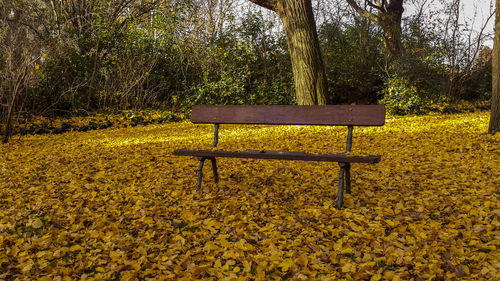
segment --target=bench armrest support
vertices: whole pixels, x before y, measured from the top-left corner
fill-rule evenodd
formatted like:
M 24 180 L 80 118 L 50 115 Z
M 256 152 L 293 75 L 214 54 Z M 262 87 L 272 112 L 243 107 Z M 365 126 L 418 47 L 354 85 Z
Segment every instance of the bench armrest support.
M 348 126 L 348 132 L 346 144 L 346 153 L 352 152 L 351 151 L 352 145 L 353 129 L 355 127 L 351 126 Z
M 214 128 L 214 136 L 213 147 L 216 147 L 218 143 L 218 138 L 219 124 L 217 123 L 213 124 L 215 125 Z

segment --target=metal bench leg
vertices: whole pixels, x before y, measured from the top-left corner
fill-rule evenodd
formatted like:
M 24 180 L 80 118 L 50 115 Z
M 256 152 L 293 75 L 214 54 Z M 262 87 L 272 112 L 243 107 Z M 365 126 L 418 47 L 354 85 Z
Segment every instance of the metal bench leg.
M 339 211 L 342 207 L 343 203 L 344 187 L 344 183 L 345 163 L 339 163 L 340 168 L 339 177 L 339 187 L 337 197 L 337 208 Z
M 214 182 L 217 183 L 219 182 L 219 177 L 217 169 L 216 158 L 211 158 L 213 174 L 214 174 Z
M 203 167 L 205 160 L 205 158 L 204 157 L 200 157 L 198 158 L 200 162 L 199 165 L 197 172 L 198 172 L 198 178 L 196 188 L 197 189 L 199 190 L 201 187 L 202 180 L 203 174 Z
M 351 175 L 350 173 L 351 167 L 350 163 L 346 163 L 345 168 L 345 188 L 347 193 L 350 194 L 351 194 Z

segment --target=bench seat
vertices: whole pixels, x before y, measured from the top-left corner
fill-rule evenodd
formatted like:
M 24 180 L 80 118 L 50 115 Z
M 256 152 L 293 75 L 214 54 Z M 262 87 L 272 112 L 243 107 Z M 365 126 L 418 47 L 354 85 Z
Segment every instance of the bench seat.
M 274 105 L 201 105 L 193 107 L 191 117 L 192 123 L 214 123 L 214 136 L 212 149 L 201 150 L 185 148 L 175 150 L 173 154 L 179 156 L 190 156 L 198 158 L 199 162 L 197 171 L 198 177 L 196 189 L 200 190 L 203 177 L 203 167 L 206 160 L 211 160 L 214 177 L 214 182 L 218 184 L 219 178 L 216 160 L 217 157 L 290 160 L 337 162 L 340 168 L 338 181 L 339 185 L 337 196 L 337 209 L 342 209 L 344 192 L 351 193 L 351 163 L 358 163 L 374 164 L 381 161 L 381 155 L 356 156 L 351 154 L 353 132 L 354 126 L 383 126 L 385 122 L 385 107 L 381 105 L 332 105 L 310 106 Z M 347 126 L 347 137 L 345 153 L 338 153 L 318 154 L 295 151 L 278 151 L 256 150 L 231 151 L 217 150 L 219 126 L 221 124 L 249 124 L 272 125 L 298 125 L 321 126 Z
M 180 156 L 190 156 L 210 158 L 220 157 L 237 158 L 271 159 L 284 160 L 320 161 L 331 162 L 356 163 L 367 163 L 374 164 L 380 162 L 381 158 L 381 155 L 358 156 L 343 154 L 335 154 L 331 153 L 327 154 L 315 154 L 293 151 L 268 151 L 254 150 L 236 151 L 214 150 L 202 150 L 178 149 L 172 154 Z

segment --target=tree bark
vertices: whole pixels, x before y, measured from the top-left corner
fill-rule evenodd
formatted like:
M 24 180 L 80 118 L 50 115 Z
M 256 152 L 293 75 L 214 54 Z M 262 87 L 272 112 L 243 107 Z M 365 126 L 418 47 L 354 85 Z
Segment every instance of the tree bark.
M 18 76 L 16 82 L 15 80 L 15 85 L 10 94 L 10 99 L 8 105 L 8 109 L 6 119 L 6 123 L 3 141 L 3 143 L 7 143 L 9 140 L 12 134 L 12 117 L 14 110 L 15 105 L 16 103 L 16 99 L 24 84 L 28 69 L 24 69 L 22 73 Z
M 100 48 L 99 47 L 100 43 L 99 39 L 97 39 L 96 48 L 94 58 L 93 67 L 89 83 L 88 93 L 87 100 L 87 109 L 91 111 L 91 107 L 94 94 L 95 74 L 96 76 L 99 57 Z
M 24 33 L 20 29 L 23 15 L 23 11 L 15 10 L 9 18 L 7 18 L 8 27 L 5 41 L 7 45 L 6 51 L 7 55 L 6 66 L 7 80 L 8 87 L 7 88 L 7 109 L 5 119 L 5 129 L 2 143 L 7 143 L 11 137 L 13 128 L 12 119 L 17 100 L 18 95 L 22 90 L 25 85 L 25 82 L 28 71 L 26 66 L 27 62 L 23 56 L 23 46 L 22 42 Z
M 500 75 L 499 71 L 500 65 L 500 6 L 500 0 L 496 0 L 496 9 L 495 28 L 494 45 L 492 53 L 492 95 L 491 108 L 489 128 L 488 132 L 491 134 L 495 134 L 496 132 L 500 132 L 500 95 L 499 91 L 500 87 Z
M 378 11 L 377 15 L 360 7 L 355 0 L 346 0 L 351 7 L 361 16 L 375 22 L 380 25 L 384 32 L 384 41 L 386 58 L 389 63 L 391 62 L 399 56 L 401 52 L 401 33 L 402 35 L 401 27 L 402 15 L 404 10 L 403 5 L 403 0 L 376 1 L 374 2 L 367 0 L 365 2 L 368 6 L 372 7 Z
M 326 105 L 327 82 L 317 34 L 316 26 L 312 9 L 311 0 L 250 0 L 250 1 L 268 9 L 275 11 L 279 16 L 283 24 L 286 35 L 289 50 L 291 58 L 295 89 L 296 98 L 298 105 Z

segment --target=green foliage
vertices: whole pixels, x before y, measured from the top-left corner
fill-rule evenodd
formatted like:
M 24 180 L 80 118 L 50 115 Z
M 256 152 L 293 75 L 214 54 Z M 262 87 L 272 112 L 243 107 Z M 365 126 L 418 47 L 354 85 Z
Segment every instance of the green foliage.
M 56 5 L 38 5 L 39 1 L 13 0 L 25 11 L 26 21 L 34 30 L 26 28 L 26 39 L 36 38 L 34 45 L 33 57 L 38 57 L 28 85 L 16 105 L 16 112 L 26 111 L 52 117 L 70 114 L 77 110 L 100 111 L 113 109 L 132 110 L 158 108 L 187 112 L 195 104 L 295 104 L 291 64 L 285 37 L 279 24 L 264 13 L 254 8 L 239 14 L 230 1 L 225 2 L 224 12 L 206 9 L 205 1 L 142 1 L 96 0 L 79 10 L 71 9 L 65 1 L 56 1 Z M 381 100 L 396 114 L 420 113 L 432 108 L 440 107 L 443 99 L 477 101 L 489 99 L 491 90 L 491 63 L 485 50 L 480 62 L 458 71 L 459 75 L 452 77 L 452 70 L 445 60 L 450 53 L 449 44 L 443 44 L 444 37 L 435 21 L 419 18 L 407 18 L 403 25 L 403 55 L 389 68 L 384 59 L 382 31 L 376 24 L 348 13 L 335 20 L 326 20 L 317 27 L 328 80 L 328 103 L 375 103 Z M 0 22 L 0 44 L 4 45 L 9 23 Z M 0 52 L 0 73 L 5 70 L 7 52 Z
M 384 96 L 379 102 L 386 104 L 388 112 L 396 115 L 415 114 L 421 114 L 430 111 L 441 111 L 437 108 L 445 108 L 459 100 L 461 96 L 455 95 L 450 97 L 446 87 L 449 77 L 450 69 L 445 63 L 449 50 L 443 45 L 439 43 L 442 39 L 432 22 L 428 23 L 423 22 L 417 18 L 408 18 L 405 23 L 405 30 L 403 38 L 404 48 L 400 57 L 389 66 L 388 75 L 385 86 L 379 93 Z
M 193 95 L 196 95 L 195 103 L 210 104 L 243 104 L 247 101 L 245 98 L 244 84 L 245 80 L 245 73 L 231 73 L 224 71 L 220 74 L 220 79 L 210 81 L 207 76 L 203 81 L 194 87 Z
M 351 24 L 338 25 L 326 23 L 320 28 L 320 39 L 322 46 L 328 82 L 328 87 L 330 95 L 329 100 L 333 103 L 374 103 L 378 97 L 378 91 L 382 89 L 384 82 L 384 78 L 380 72 L 380 65 L 382 64 L 383 54 L 381 51 L 382 41 L 380 31 L 373 25 L 369 21 L 360 19 Z M 364 38 L 360 40 L 361 34 Z
M 242 23 L 233 27 L 234 33 L 226 35 L 207 47 L 205 67 L 200 78 L 196 79 L 188 89 L 178 96 L 184 97 L 185 108 L 195 104 L 291 104 L 295 103 L 292 91 L 292 83 L 290 59 L 286 51 L 286 46 L 282 38 L 277 38 L 268 34 L 269 22 L 264 19 L 262 13 L 249 13 L 243 18 Z M 241 38 L 247 39 L 243 42 Z
M 388 79 L 385 89 L 382 92 L 385 96 L 381 99 L 381 103 L 385 104 L 387 111 L 391 114 L 396 115 L 417 114 L 421 114 L 425 112 L 424 108 L 427 103 L 425 99 L 421 97 L 417 87 L 406 80 L 396 75 L 394 75 Z
M 429 105 L 437 102 L 442 99 L 442 90 L 441 86 L 445 78 L 442 64 L 436 62 L 437 54 L 428 54 L 428 51 L 419 52 L 417 49 L 411 49 L 403 52 L 403 54 L 392 66 L 390 77 L 386 81 L 385 87 L 379 92 L 384 97 L 379 101 L 386 105 L 389 112 L 396 115 L 415 114 L 422 114 L 426 112 Z

